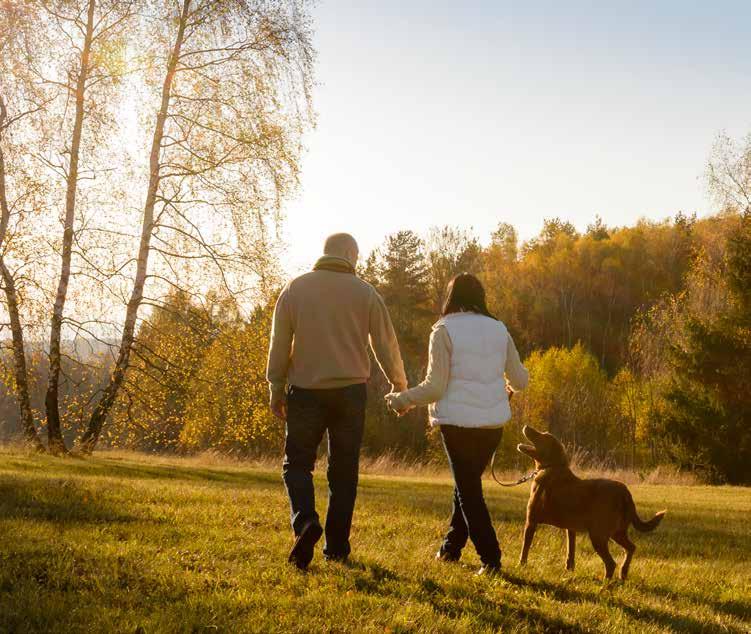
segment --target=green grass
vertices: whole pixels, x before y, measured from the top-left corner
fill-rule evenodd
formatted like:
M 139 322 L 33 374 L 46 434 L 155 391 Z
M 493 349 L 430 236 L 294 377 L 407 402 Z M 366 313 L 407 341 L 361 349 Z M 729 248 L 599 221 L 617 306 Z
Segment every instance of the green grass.
M 324 562 L 319 550 L 308 574 L 299 573 L 284 563 L 291 543 L 286 499 L 278 469 L 102 454 L 90 459 L 61 459 L 0 451 L 0 632 L 408 632 L 528 632 L 747 632 L 751 630 L 751 542 L 749 526 L 751 491 L 743 488 L 645 485 L 631 487 L 643 518 L 666 506 L 670 514 L 653 535 L 634 534 L 637 550 L 629 581 L 602 587 L 602 565 L 584 536 L 579 539 L 577 571 L 565 573 L 563 533 L 547 526 L 539 529 L 527 568 L 516 565 L 528 487 L 506 490 L 486 482 L 486 492 L 504 552 L 504 575 L 499 578 L 473 577 L 479 562 L 470 545 L 460 564 L 442 564 L 433 560 L 449 515 L 452 484 L 446 478 L 362 476 L 352 540 L 354 561 L 350 566 Z M 325 511 L 325 479 L 316 475 L 319 511 Z

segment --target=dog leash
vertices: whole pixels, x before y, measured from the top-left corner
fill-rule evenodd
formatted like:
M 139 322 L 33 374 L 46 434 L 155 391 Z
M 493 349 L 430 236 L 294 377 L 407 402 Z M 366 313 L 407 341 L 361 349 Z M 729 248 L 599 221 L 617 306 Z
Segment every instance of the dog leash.
M 497 477 L 495 473 L 495 462 L 496 452 L 494 452 L 491 461 L 491 472 L 492 476 L 496 483 L 504 487 L 513 487 L 519 485 L 528 481 L 534 478 L 538 473 L 540 469 L 536 469 L 530 473 L 520 478 L 515 482 L 511 483 L 505 483 L 500 481 Z
M 536 469 L 530 473 L 520 478 L 515 482 L 511 483 L 504 483 L 499 480 L 498 479 L 495 473 L 495 461 L 497 450 L 495 450 L 491 458 L 491 474 L 496 483 L 504 487 L 513 487 L 524 483 L 534 478 L 539 473 L 540 469 Z M 507 391 L 509 403 L 510 403 L 514 393 L 513 391 L 509 392 Z

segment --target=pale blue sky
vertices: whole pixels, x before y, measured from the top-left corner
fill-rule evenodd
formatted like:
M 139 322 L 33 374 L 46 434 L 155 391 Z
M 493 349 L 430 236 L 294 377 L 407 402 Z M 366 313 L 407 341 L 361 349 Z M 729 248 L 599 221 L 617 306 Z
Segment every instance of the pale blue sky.
M 702 214 L 712 210 L 702 178 L 713 140 L 721 129 L 736 137 L 751 130 L 751 5 L 745 2 L 431 2 L 423 0 L 369 2 L 322 0 L 315 10 L 318 87 L 314 93 L 319 127 L 309 136 L 300 195 L 286 206 L 287 267 L 293 272 L 309 266 L 318 254 L 324 236 L 335 231 L 352 231 L 365 253 L 379 244 L 387 234 L 406 227 L 423 233 L 432 225 L 454 224 L 473 228 L 484 241 L 500 220 L 513 223 L 525 239 L 538 232 L 545 217 L 560 216 L 584 228 L 597 212 L 612 226 L 632 223 L 642 216 L 661 219 L 680 210 Z

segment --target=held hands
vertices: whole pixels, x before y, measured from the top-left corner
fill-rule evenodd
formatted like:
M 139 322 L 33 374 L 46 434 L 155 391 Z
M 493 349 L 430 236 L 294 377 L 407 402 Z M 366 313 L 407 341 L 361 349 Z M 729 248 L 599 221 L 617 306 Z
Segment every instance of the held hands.
M 415 407 L 412 405 L 402 405 L 398 402 L 398 398 L 401 393 L 395 393 L 393 392 L 388 394 L 384 397 L 389 408 L 393 411 L 400 417 L 404 416 L 409 411 Z

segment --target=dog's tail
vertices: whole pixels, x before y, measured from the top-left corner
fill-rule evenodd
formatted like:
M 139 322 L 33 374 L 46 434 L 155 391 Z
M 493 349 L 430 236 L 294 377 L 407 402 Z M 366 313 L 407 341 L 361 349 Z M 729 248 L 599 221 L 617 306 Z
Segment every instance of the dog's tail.
M 661 511 L 656 513 L 655 516 L 646 522 L 640 519 L 637 513 L 635 505 L 632 498 L 631 503 L 631 523 L 635 529 L 641 532 L 651 532 L 658 526 L 667 512 L 666 510 Z

